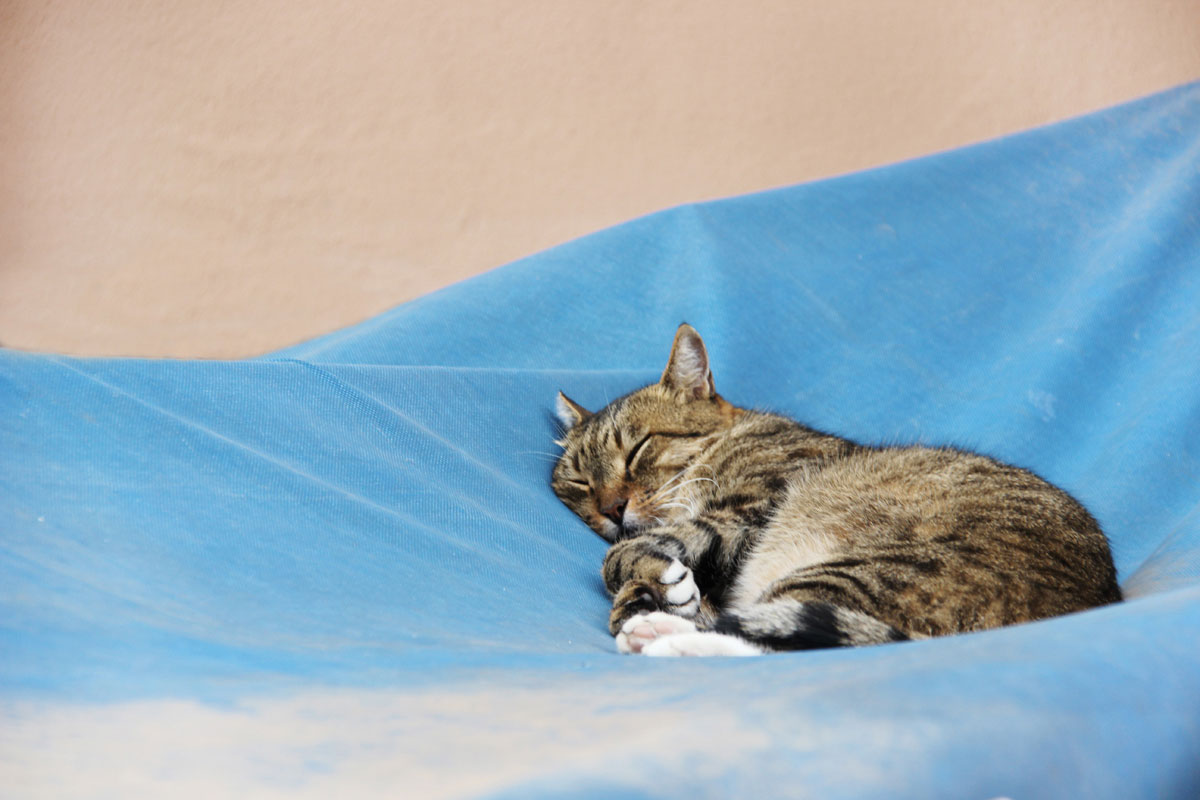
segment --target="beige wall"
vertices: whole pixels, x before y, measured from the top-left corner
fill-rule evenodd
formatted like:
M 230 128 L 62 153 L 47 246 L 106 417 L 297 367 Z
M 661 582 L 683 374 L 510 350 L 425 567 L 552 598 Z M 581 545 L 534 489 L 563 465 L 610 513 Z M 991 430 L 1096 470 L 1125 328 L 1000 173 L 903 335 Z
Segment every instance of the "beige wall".
M 768 0 L 520 0 L 454 3 L 443 0 L 216 0 L 139 3 L 110 0 L 0 0 L 0 341 L 9 346 L 81 353 L 227 357 L 254 354 L 354 323 L 406 299 L 573 237 L 670 205 L 787 184 L 915 156 L 1073 115 L 1200 77 L 1200 0 L 1023 0 L 1011 2 Z

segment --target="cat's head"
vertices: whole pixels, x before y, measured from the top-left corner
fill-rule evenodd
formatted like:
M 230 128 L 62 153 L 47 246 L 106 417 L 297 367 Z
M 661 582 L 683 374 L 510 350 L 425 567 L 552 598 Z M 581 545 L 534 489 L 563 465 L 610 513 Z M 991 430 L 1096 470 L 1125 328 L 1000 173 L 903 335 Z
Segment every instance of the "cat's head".
M 705 347 L 698 333 L 685 323 L 677 331 L 668 363 L 659 382 L 633 392 L 593 414 L 559 392 L 556 410 L 565 432 L 559 443 L 564 449 L 553 471 L 551 485 L 558 497 L 604 539 L 614 541 L 636 534 L 639 530 L 693 513 L 689 506 L 695 487 L 685 485 L 687 468 L 712 442 L 714 436 L 726 431 L 741 412 L 716 394 Z

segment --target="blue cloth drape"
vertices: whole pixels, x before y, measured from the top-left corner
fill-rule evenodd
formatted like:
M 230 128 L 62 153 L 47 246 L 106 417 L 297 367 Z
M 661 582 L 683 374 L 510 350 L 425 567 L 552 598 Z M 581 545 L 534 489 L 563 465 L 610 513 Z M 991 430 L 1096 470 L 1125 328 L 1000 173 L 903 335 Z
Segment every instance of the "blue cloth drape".
M 171 705 L 254 718 L 269 702 L 309 704 L 315 690 L 380 700 L 304 718 L 322 732 L 305 756 L 285 759 L 295 727 L 277 735 L 286 771 L 254 773 L 245 786 L 360 786 L 350 733 L 372 708 L 394 703 L 396 726 L 369 729 L 379 762 L 403 765 L 390 788 L 425 793 L 537 796 L 1090 797 L 1200 798 L 1200 83 L 1077 119 L 967 148 L 831 180 L 665 211 L 567 244 L 398 307 L 370 321 L 263 358 L 237 362 L 95 359 L 0 351 L 0 704 L 17 731 L 44 731 L 49 717 L 156 707 L 164 739 L 174 736 Z M 734 403 L 784 411 L 816 427 L 868 442 L 954 443 L 1030 468 L 1076 495 L 1108 532 L 1128 603 L 995 632 L 883 647 L 731 660 L 669 661 L 617 656 L 605 629 L 608 602 L 597 575 L 605 545 L 558 503 L 546 484 L 554 452 L 553 397 L 558 388 L 592 408 L 658 377 L 677 323 L 687 320 L 706 337 L 718 390 Z M 436 746 L 437 771 L 411 760 L 418 742 Z M 80 759 L 97 738 L 60 757 Z

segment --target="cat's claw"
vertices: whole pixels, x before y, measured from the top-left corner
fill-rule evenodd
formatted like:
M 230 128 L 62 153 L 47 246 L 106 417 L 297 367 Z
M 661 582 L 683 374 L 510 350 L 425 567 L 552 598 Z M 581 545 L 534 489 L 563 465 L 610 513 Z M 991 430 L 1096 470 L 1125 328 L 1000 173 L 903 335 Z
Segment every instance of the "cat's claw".
M 696 632 L 696 625 L 687 619 L 660 611 L 656 611 L 646 614 L 637 614 L 625 621 L 616 636 L 616 643 L 618 651 L 624 654 L 634 654 L 641 653 L 644 647 L 660 638 L 675 634 Z
M 664 594 L 670 613 L 677 616 L 690 618 L 696 616 L 700 609 L 701 597 L 699 589 L 695 582 L 693 572 L 678 559 L 673 559 L 671 563 L 662 573 L 658 580 L 660 584 L 668 587 Z

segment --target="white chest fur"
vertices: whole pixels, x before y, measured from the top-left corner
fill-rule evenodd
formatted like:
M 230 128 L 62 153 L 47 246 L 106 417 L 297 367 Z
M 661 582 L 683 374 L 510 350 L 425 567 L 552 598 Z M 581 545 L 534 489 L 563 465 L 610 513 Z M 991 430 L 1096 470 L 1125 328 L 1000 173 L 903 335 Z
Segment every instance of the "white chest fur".
M 733 610 L 746 608 L 759 600 L 772 584 L 803 568 L 826 561 L 843 547 L 843 539 L 835 533 L 839 526 L 829 524 L 828 520 L 804 513 L 795 502 L 785 503 L 745 559 L 730 596 L 730 606 Z

